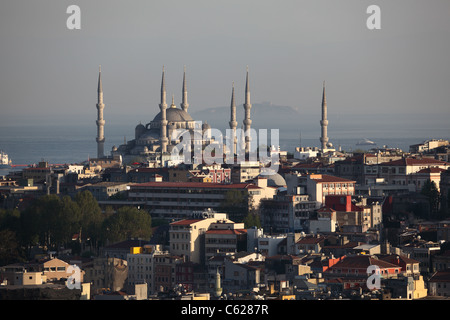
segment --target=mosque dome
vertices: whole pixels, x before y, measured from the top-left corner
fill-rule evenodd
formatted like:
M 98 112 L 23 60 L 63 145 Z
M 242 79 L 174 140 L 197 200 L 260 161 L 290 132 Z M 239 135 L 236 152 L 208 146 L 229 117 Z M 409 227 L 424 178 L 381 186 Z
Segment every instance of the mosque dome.
M 167 108 L 166 111 L 166 120 L 169 122 L 178 122 L 193 121 L 192 117 L 186 112 L 184 110 L 176 108 Z M 159 112 L 152 121 L 161 121 L 162 117 L 161 112 Z
M 158 130 L 148 130 L 140 136 L 137 140 L 137 144 L 139 145 L 143 144 L 147 144 L 159 141 L 160 137 L 160 134 Z
M 268 171 L 263 171 L 257 176 L 261 178 L 265 178 L 268 180 L 267 183 L 268 186 L 279 188 L 280 187 L 286 187 L 287 184 L 285 180 L 280 174 L 275 172 L 272 170 L 266 170 Z
M 144 133 L 145 133 L 146 130 L 144 125 L 140 124 L 135 127 L 135 139 L 137 139 Z

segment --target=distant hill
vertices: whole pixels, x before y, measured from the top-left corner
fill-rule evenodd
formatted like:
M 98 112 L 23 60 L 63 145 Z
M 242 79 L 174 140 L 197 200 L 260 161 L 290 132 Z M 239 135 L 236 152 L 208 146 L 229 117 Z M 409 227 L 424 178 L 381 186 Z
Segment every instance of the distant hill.
M 251 112 L 252 128 L 259 129 L 279 129 L 281 134 L 290 132 L 297 136 L 299 135 L 300 131 L 304 132 L 318 130 L 320 125 L 319 120 L 310 115 L 306 116 L 299 111 L 289 106 L 281 106 L 272 104 L 268 102 L 252 104 Z M 216 128 L 224 132 L 225 129 L 229 128 L 230 115 L 231 111 L 229 106 L 225 107 L 218 107 L 210 108 L 195 112 L 191 111 L 190 113 L 193 118 L 207 122 L 212 128 Z M 244 113 L 244 109 L 242 105 L 236 105 L 236 116 L 239 128 L 243 127 Z

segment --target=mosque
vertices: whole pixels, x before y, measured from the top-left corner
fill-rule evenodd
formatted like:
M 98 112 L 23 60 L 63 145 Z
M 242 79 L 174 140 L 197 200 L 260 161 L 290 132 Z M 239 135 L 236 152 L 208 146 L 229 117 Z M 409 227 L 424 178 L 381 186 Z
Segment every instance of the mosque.
M 168 161 L 174 160 L 171 153 L 174 147 L 182 141 L 177 135 L 173 135 L 175 131 L 180 132 L 189 132 L 191 139 L 191 149 L 202 148 L 206 145 L 215 141 L 210 136 L 211 128 L 207 123 L 202 123 L 202 121 L 194 120 L 188 112 L 189 105 L 188 100 L 186 78 L 186 70 L 184 70 L 182 88 L 182 101 L 179 109 L 174 103 L 174 96 L 170 106 L 167 105 L 165 74 L 163 66 L 161 85 L 161 94 L 159 106 L 160 112 L 148 123 L 144 125 L 140 122 L 135 128 L 135 138 L 126 142 L 118 147 L 114 146 L 111 151 L 111 156 L 116 157 L 121 156 L 123 163 L 129 163 L 137 160 L 152 163 L 167 164 Z M 98 102 L 96 106 L 98 111 L 97 124 L 97 134 L 98 158 L 104 158 L 104 128 L 105 122 L 103 118 L 103 110 L 105 106 L 103 102 L 103 95 L 101 75 L 101 70 L 100 68 L 98 80 Z M 250 113 L 251 106 L 248 73 L 247 69 L 244 110 L 245 108 L 245 118 L 243 122 L 243 126 L 246 130 L 250 128 L 251 124 Z M 230 128 L 236 132 L 237 123 L 236 118 L 236 110 L 233 84 L 232 94 Z M 236 146 L 237 140 L 235 137 L 234 142 L 233 151 L 236 152 Z M 248 138 L 245 142 L 246 151 L 248 149 L 249 143 Z

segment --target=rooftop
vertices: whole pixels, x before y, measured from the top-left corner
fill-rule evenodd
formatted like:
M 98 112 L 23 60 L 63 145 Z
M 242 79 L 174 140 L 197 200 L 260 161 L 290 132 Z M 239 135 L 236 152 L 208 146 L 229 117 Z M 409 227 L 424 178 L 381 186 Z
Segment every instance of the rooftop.
M 319 183 L 331 183 L 335 182 L 348 183 L 356 183 L 356 181 L 351 180 L 335 176 L 323 174 L 313 174 L 309 176 L 311 177 L 310 178 L 318 182 Z
M 376 265 L 381 268 L 399 268 L 399 266 L 385 261 L 381 260 L 369 255 L 358 255 L 354 256 L 349 256 L 338 262 L 332 267 L 333 269 L 340 268 L 356 268 L 360 269 L 364 268 L 365 269 L 372 265 Z
M 206 234 L 213 234 L 230 235 L 237 235 L 244 234 L 248 231 L 245 229 L 211 229 L 213 230 L 208 230 L 207 229 Z
M 404 158 L 400 159 L 386 162 L 379 164 L 382 166 L 408 166 L 427 165 L 449 165 L 449 163 L 442 161 L 430 158 Z
M 310 236 L 299 239 L 296 243 L 297 244 L 316 244 L 321 242 L 325 240 L 325 237 L 317 236 L 319 237 L 313 236 Z
M 155 188 L 173 188 L 182 189 L 194 188 L 217 189 L 246 189 L 255 187 L 250 183 L 224 184 L 216 183 L 192 182 L 147 182 L 143 183 L 135 184 L 131 186 L 132 189 L 139 188 L 148 188 L 146 187 Z
M 183 220 L 177 221 L 170 224 L 171 225 L 183 226 L 184 225 L 190 225 L 203 220 L 204 219 L 185 219 Z
M 450 269 L 446 269 L 444 270 L 438 271 L 435 273 L 433 275 L 430 279 L 429 282 L 450 282 Z

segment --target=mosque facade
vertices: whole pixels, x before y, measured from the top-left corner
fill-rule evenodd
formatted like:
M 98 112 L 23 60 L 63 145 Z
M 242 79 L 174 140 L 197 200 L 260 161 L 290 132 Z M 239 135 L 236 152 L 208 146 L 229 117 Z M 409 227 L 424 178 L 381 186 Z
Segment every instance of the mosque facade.
M 167 99 L 164 67 L 163 66 L 161 85 L 161 94 L 159 106 L 160 112 L 149 122 L 145 124 L 139 123 L 135 128 L 135 138 L 125 142 L 117 147 L 115 145 L 110 152 L 112 157 L 121 157 L 123 163 L 137 162 L 158 163 L 164 167 L 170 159 L 174 160 L 172 152 L 175 147 L 180 145 L 185 134 L 189 133 L 191 143 L 190 147 L 193 154 L 195 149 L 202 148 L 214 142 L 211 136 L 211 128 L 208 124 L 198 120 L 194 120 L 188 112 L 189 105 L 188 100 L 186 78 L 186 70 L 184 70 L 182 88 L 182 101 L 179 108 L 174 104 L 174 96 L 170 107 L 167 103 Z M 105 106 L 103 102 L 103 90 L 101 78 L 101 72 L 99 72 L 98 89 L 98 101 L 97 105 L 98 113 L 97 123 L 98 133 L 96 138 L 98 147 L 98 158 L 104 157 L 103 151 L 103 147 L 105 139 L 104 134 L 104 129 L 103 110 Z M 245 129 L 250 129 L 251 122 L 250 115 L 250 108 L 251 108 L 249 87 L 248 82 L 248 69 L 247 71 L 245 101 L 244 107 L 246 116 L 243 122 Z M 230 128 L 235 132 L 237 124 L 236 119 L 236 108 L 234 100 L 234 85 L 233 85 L 230 123 Z M 236 139 L 234 139 L 234 145 L 233 150 L 235 153 L 236 147 Z

